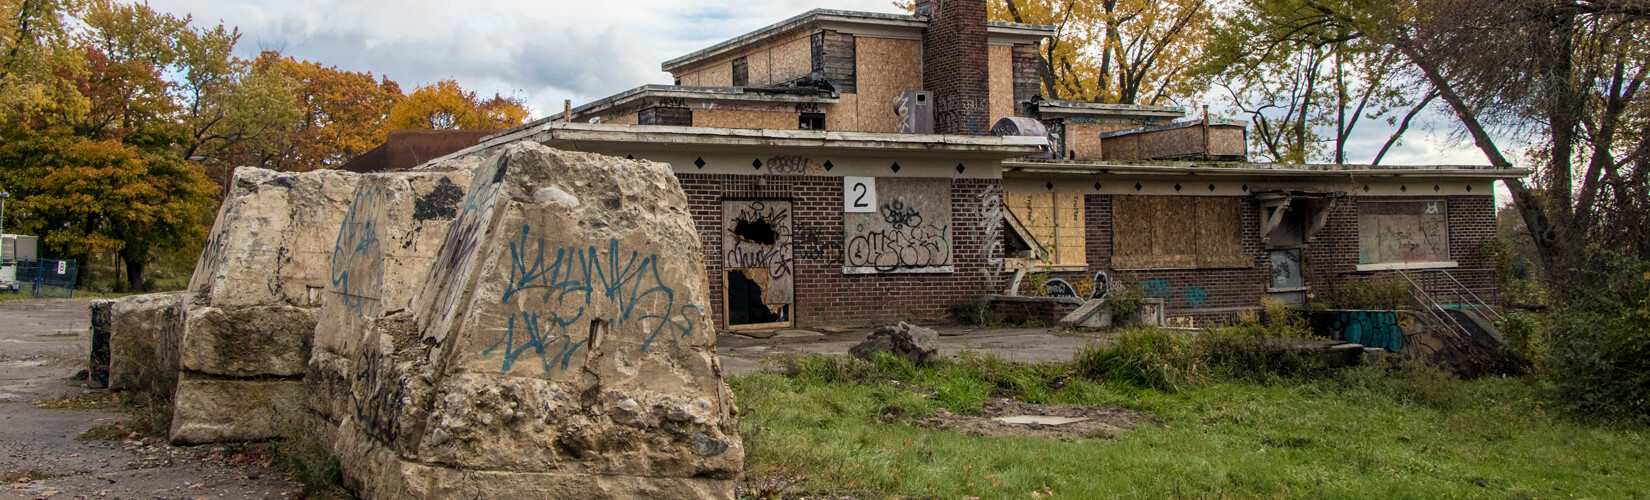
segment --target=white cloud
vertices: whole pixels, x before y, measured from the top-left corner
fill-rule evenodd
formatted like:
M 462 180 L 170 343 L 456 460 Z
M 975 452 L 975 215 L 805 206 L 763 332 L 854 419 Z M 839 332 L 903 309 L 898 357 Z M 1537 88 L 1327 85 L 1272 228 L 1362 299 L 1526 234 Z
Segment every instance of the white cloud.
M 287 55 L 353 71 L 367 71 L 399 81 L 406 90 L 450 78 L 472 90 L 524 97 L 541 117 L 559 111 L 564 98 L 583 103 L 647 83 L 669 83 L 669 77 L 658 69 L 663 61 L 816 8 L 896 12 L 890 0 L 782 0 L 770 2 L 636 0 L 622 3 L 593 1 L 576 2 L 388 0 L 148 0 L 155 9 L 176 14 L 193 14 L 199 25 L 220 22 L 240 29 L 243 36 L 238 55 L 250 57 L 265 49 L 280 50 Z

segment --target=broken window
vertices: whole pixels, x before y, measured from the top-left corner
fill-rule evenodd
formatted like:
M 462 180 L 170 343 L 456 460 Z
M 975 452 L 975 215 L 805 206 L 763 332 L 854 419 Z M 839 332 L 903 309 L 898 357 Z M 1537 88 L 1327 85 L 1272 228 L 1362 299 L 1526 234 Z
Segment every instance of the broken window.
M 1179 269 L 1251 267 L 1255 259 L 1243 251 L 1242 202 L 1239 198 L 1221 197 L 1117 196 L 1113 200 L 1113 247 L 1112 268 L 1117 269 Z
M 1446 201 L 1429 201 L 1375 202 L 1359 202 L 1359 270 L 1424 267 L 1447 267 L 1457 265 L 1450 258 L 1448 239 L 1448 226 Z
M 740 57 L 733 60 L 731 64 L 732 74 L 732 86 L 737 87 L 744 87 L 749 84 L 748 73 L 748 63 L 746 57 Z
M 801 113 L 799 117 L 799 129 L 804 130 L 825 130 L 825 115 L 822 113 Z
M 1031 257 L 1038 266 L 1086 266 L 1086 233 L 1083 195 L 1074 193 L 1031 193 L 1009 192 L 1005 194 L 1005 203 L 1009 210 L 1009 228 L 1031 249 Z

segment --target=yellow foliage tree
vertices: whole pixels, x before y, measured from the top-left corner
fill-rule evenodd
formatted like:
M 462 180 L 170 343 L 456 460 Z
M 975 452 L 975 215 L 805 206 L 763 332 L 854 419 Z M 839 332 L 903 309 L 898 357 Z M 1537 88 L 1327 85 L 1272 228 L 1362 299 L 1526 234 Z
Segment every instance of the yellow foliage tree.
M 1207 27 L 1213 18 L 1212 7 L 1208 0 L 1110 0 L 1088 1 L 1056 0 L 992 0 L 991 5 L 992 20 L 1058 26 L 1058 31 L 1042 48 L 1040 62 L 1046 98 L 1113 103 L 1159 105 L 1199 92 L 1196 81 L 1184 72 L 1203 56 L 1203 46 L 1208 42 Z
M 520 99 L 496 95 L 490 99 L 482 100 L 475 91 L 466 91 L 454 80 L 444 80 L 434 85 L 419 88 L 397 104 L 390 112 L 386 127 L 391 130 L 416 129 L 455 130 L 459 129 L 486 130 L 510 128 L 524 123 L 530 114 Z

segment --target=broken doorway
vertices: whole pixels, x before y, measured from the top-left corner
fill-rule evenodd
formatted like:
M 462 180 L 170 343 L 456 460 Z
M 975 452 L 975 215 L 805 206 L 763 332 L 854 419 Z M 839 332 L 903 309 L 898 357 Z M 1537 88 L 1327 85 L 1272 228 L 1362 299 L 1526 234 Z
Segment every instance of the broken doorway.
M 766 199 L 758 200 L 723 201 L 724 283 L 724 309 L 727 326 L 729 330 L 791 327 L 794 301 L 794 271 L 793 266 L 791 201 Z

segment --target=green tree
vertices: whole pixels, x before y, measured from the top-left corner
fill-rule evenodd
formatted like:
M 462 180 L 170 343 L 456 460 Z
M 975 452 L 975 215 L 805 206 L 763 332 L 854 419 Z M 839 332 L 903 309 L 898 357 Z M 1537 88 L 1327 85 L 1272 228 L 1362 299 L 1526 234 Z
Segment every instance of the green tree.
M 1369 39 L 1314 0 L 1244 0 L 1233 5 L 1212 30 L 1206 58 L 1189 72 L 1206 80 L 1222 99 L 1253 123 L 1250 139 L 1258 153 L 1283 162 L 1329 161 L 1340 164 L 1347 161 L 1346 146 L 1356 127 L 1365 120 L 1387 119 L 1390 125 L 1399 125 L 1391 110 L 1414 105 L 1416 114 L 1430 101 L 1425 91 L 1405 92 L 1400 55 Z M 1412 113 L 1371 163 L 1379 164 L 1385 153 L 1407 129 Z

